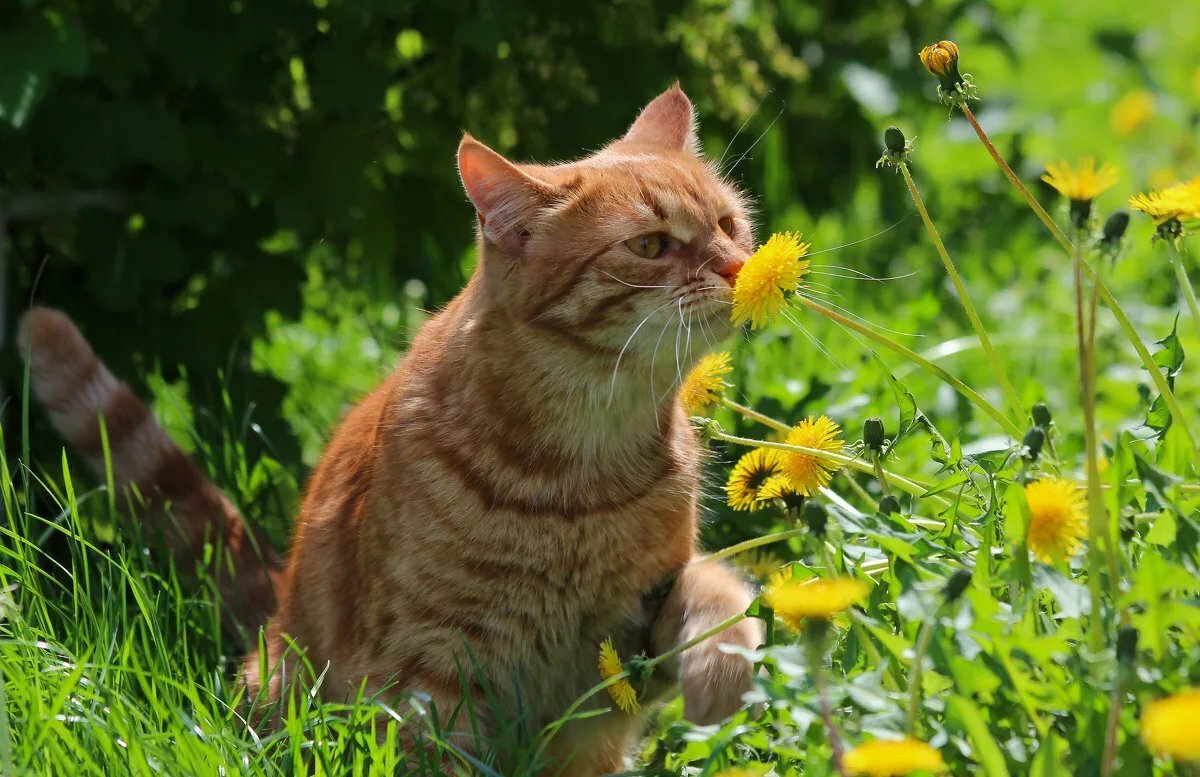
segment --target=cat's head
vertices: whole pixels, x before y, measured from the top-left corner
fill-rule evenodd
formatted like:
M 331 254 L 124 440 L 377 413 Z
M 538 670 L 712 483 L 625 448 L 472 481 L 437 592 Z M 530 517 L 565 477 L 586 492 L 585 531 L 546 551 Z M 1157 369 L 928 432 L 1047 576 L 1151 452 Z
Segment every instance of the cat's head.
M 549 165 L 515 164 L 469 136 L 463 137 L 457 160 L 466 191 L 479 216 L 481 284 L 490 304 L 506 312 L 514 323 L 562 341 L 563 347 L 612 367 L 619 358 L 627 367 L 668 362 L 673 376 L 728 333 L 732 283 L 755 245 L 747 200 L 700 152 L 692 104 L 677 85 L 647 104 L 625 135 L 592 155 L 570 163 Z

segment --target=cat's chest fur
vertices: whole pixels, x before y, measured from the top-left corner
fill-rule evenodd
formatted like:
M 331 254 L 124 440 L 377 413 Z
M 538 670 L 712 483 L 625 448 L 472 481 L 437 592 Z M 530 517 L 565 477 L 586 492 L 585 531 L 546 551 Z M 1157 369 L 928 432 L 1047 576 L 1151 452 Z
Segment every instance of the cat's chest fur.
M 372 423 L 379 433 L 356 453 L 372 461 L 370 481 L 360 504 L 343 506 L 329 522 L 330 533 L 308 532 L 305 556 L 317 559 L 327 578 L 313 582 L 306 612 L 320 611 L 318 599 L 325 600 L 333 617 L 315 626 L 326 633 L 305 643 L 328 646 L 323 652 L 346 678 L 365 675 L 382 684 L 385 680 L 457 683 L 466 644 L 493 684 L 525 697 L 519 702 L 557 710 L 594 682 L 598 643 L 610 636 L 628 652 L 642 649 L 646 625 L 643 597 L 688 561 L 695 547 L 699 457 L 693 434 L 681 412 L 664 421 L 622 460 L 604 465 L 580 456 L 557 458 L 517 430 L 501 427 L 514 415 L 461 417 L 446 411 L 446 395 L 397 387 Z M 339 493 L 355 487 L 349 480 L 320 486 Z M 329 503 L 314 492 L 312 501 Z

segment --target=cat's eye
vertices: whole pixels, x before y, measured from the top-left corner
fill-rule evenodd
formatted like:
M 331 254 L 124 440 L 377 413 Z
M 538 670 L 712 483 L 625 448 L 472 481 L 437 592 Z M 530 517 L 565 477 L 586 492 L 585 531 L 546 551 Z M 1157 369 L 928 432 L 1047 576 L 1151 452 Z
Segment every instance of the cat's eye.
M 724 232 L 728 237 L 733 237 L 735 233 L 735 222 L 731 216 L 724 216 L 718 220 L 718 225 L 722 232 Z
M 625 246 L 637 256 L 648 259 L 660 258 L 668 249 L 670 244 L 669 237 L 661 233 L 650 233 L 625 241 Z

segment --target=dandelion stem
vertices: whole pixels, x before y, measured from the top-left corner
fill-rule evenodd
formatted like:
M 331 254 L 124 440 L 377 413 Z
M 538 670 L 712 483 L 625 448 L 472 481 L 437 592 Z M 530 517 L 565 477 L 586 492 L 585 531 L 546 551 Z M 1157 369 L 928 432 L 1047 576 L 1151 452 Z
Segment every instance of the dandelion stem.
M 932 220 L 906 163 L 901 161 L 897 166 L 903 177 L 927 232 L 933 241 L 938 254 L 955 288 L 964 310 L 978 338 L 992 369 L 995 378 L 1001 386 L 1016 416 L 1017 423 L 1023 423 L 1026 419 L 1026 411 L 997 354 L 971 299 L 963 281 L 948 253 L 937 229 Z
M 796 299 L 807 308 L 825 317 L 857 332 L 892 350 L 938 377 L 957 391 L 1000 425 L 1008 434 L 1017 439 L 1022 438 L 1022 432 L 1014 423 L 978 393 L 937 365 L 908 348 L 873 330 L 814 301 L 798 295 Z
M 651 669 L 663 662 L 717 635 L 748 617 L 745 613 L 737 613 L 689 640 L 645 662 L 645 668 Z M 697 563 L 704 563 L 708 559 Z
M 932 639 L 936 621 L 936 615 L 934 620 L 928 621 L 922 624 L 915 647 L 913 661 L 909 676 L 909 694 L 906 719 L 908 733 L 912 736 L 916 735 L 917 714 L 922 692 L 922 676 L 924 659 Z
M 791 428 L 786 424 L 763 414 L 747 406 L 742 405 L 727 398 L 722 398 L 723 404 L 749 419 L 753 420 L 779 432 L 788 432 Z
M 1104 648 L 1100 571 L 1104 560 L 1102 554 L 1102 541 L 1106 546 L 1107 520 L 1099 479 L 1095 422 L 1095 404 L 1093 354 L 1089 352 L 1085 316 L 1083 278 L 1083 248 L 1080 240 L 1073 245 L 1076 327 L 1080 380 L 1081 405 L 1083 410 L 1087 484 L 1088 523 L 1089 533 L 1088 555 L 1090 562 L 1088 587 L 1091 604 L 1091 616 L 1089 630 L 1089 647 L 1096 654 Z
M 1144 367 L 1150 374 L 1172 417 L 1188 439 L 1196 452 L 1200 454 L 1200 449 L 1174 394 L 1130 320 L 1089 262 L 1085 258 L 1082 262 L 1084 272 L 1093 280 L 1100 295 L 1136 351 Z M 961 101 L 959 107 L 984 146 L 1002 172 L 1068 255 L 1073 256 L 1073 249 L 1070 241 L 1062 230 L 1032 195 L 997 150 L 969 107 Z
M 1181 291 L 1187 302 L 1194 323 L 1200 332 L 1200 305 L 1186 271 L 1175 239 L 1166 239 L 1171 263 L 1175 272 Z
M 888 481 L 886 471 L 883 469 L 879 455 L 875 455 L 871 457 L 874 470 L 882 491 L 883 495 L 891 495 L 891 490 Z
M 810 624 L 809 629 L 818 632 L 808 634 L 808 656 L 819 703 L 821 720 L 832 751 L 832 764 L 837 774 L 846 777 L 846 773 L 843 762 L 844 748 L 841 737 L 833 717 L 832 705 L 829 697 L 828 686 L 824 673 L 824 648 L 826 627 L 823 623 L 819 629 Z
M 704 557 L 705 561 L 725 559 L 756 548 L 782 541 L 809 533 L 807 526 L 773 533 L 754 538 L 735 544 L 714 552 Z
M 1115 680 L 1110 699 L 1110 710 L 1106 725 L 1105 737 L 1102 758 L 1101 777 L 1112 777 L 1116 765 L 1117 745 L 1117 732 L 1122 704 L 1125 695 L 1124 686 L 1124 671 L 1119 669 Z
M 872 512 L 877 511 L 879 507 L 878 502 L 871 497 L 863 487 L 850 473 L 846 472 L 843 477 L 849 487 L 853 490 Z
M 1023 183 L 999 153 L 965 101 L 958 104 L 968 122 L 1000 169 L 1063 248 L 1066 252 L 1071 253 L 1071 243 L 1060 227 L 1026 188 Z

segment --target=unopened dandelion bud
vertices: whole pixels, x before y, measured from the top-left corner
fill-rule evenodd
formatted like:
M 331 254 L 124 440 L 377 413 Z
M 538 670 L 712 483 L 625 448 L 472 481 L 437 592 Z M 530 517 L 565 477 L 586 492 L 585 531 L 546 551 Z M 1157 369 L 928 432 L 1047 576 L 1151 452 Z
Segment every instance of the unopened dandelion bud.
M 944 601 L 948 604 L 955 602 L 960 598 L 970 583 L 972 578 L 972 571 L 964 569 L 959 569 L 953 573 L 947 582 L 943 590 Z
M 706 444 L 716 438 L 724 432 L 719 422 L 713 419 L 693 416 L 691 420 L 695 428 L 701 444 Z
M 921 49 L 919 53 L 919 58 L 928 71 L 938 77 L 943 90 L 950 92 L 954 91 L 962 80 L 958 67 L 959 53 L 958 45 L 951 41 L 944 40 Z
M 1130 665 L 1134 663 L 1136 658 L 1139 633 L 1136 628 L 1127 626 L 1120 629 L 1118 633 L 1116 655 L 1119 663 L 1123 665 Z
M 1128 212 L 1123 210 L 1118 210 L 1111 214 L 1105 222 L 1103 228 L 1103 232 L 1101 242 L 1104 246 L 1115 248 L 1121 241 L 1130 221 L 1130 216 Z
M 896 496 L 892 494 L 887 494 L 882 497 L 879 502 L 879 512 L 884 515 L 900 514 L 901 510 L 900 502 Z
M 824 506 L 820 503 L 815 501 L 810 500 L 805 503 L 802 512 L 802 520 L 811 532 L 818 538 L 822 538 L 825 536 L 828 519 L 828 514 Z
M 871 417 L 866 420 L 864 424 L 863 439 L 865 447 L 874 453 L 879 454 L 883 452 L 885 441 L 885 432 L 883 422 L 879 417 Z
M 1052 415 L 1047 405 L 1041 401 L 1032 406 L 1031 411 L 1032 418 L 1036 426 L 1045 429 L 1051 425 L 1052 421 Z
M 912 142 L 905 138 L 904 134 L 898 127 L 890 126 L 884 132 L 884 142 L 885 148 L 882 156 L 876 163 L 877 168 L 885 167 L 896 168 L 908 162 L 908 156 L 912 149 Z
M 1045 441 L 1045 435 L 1042 429 L 1036 426 L 1030 428 L 1027 432 L 1022 442 L 1025 452 L 1025 456 L 1032 461 L 1036 461 L 1040 455 L 1041 450 Z

